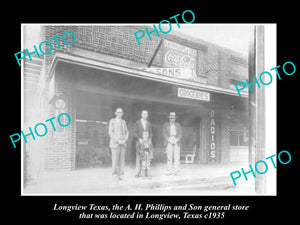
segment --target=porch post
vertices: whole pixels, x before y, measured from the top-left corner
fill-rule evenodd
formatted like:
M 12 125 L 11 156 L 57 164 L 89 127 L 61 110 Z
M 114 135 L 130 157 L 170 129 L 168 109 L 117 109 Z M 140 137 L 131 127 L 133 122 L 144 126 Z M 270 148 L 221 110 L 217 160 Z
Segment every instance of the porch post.
M 249 156 L 249 163 L 254 168 L 256 162 L 260 160 L 265 160 L 265 113 L 264 88 L 263 84 L 259 89 L 256 85 L 251 85 L 252 91 L 249 90 Z M 250 84 L 255 82 L 254 76 L 259 77 L 260 73 L 264 71 L 264 26 L 254 26 L 253 33 L 250 38 L 249 51 L 249 73 L 248 78 Z M 256 173 L 255 184 L 255 189 L 256 193 L 262 194 L 266 192 L 266 179 L 265 174 L 260 174 Z M 258 172 L 266 170 L 264 169 L 261 162 L 257 167 Z M 260 51 L 256 51 L 257 48 Z
M 260 160 L 265 160 L 266 156 L 265 155 L 265 89 L 266 87 L 262 86 L 261 88 L 256 90 L 256 147 L 255 160 L 256 162 Z M 257 67 L 256 72 L 257 76 L 262 73 L 265 69 L 264 68 L 264 26 L 256 26 L 256 37 L 257 41 L 256 45 L 259 50 L 256 55 L 257 57 Z M 256 193 L 262 194 L 266 193 L 266 178 L 267 174 L 261 174 L 263 175 L 258 174 L 255 181 L 255 189 Z M 257 170 L 261 171 L 265 171 L 265 166 L 261 163 L 257 165 Z
M 249 95 L 248 103 L 249 107 L 249 164 L 253 165 L 255 156 L 254 157 L 255 152 L 256 138 L 256 131 L 255 127 L 256 121 L 255 122 L 256 100 L 256 94 L 255 96 L 256 90 L 256 85 L 251 85 L 252 91 L 248 90 Z M 248 66 L 249 64 L 248 71 L 248 77 L 249 83 L 253 83 L 255 81 L 254 78 L 255 72 L 256 50 L 255 45 L 256 47 L 256 28 L 254 25 L 253 29 L 253 33 L 251 33 L 249 43 Z

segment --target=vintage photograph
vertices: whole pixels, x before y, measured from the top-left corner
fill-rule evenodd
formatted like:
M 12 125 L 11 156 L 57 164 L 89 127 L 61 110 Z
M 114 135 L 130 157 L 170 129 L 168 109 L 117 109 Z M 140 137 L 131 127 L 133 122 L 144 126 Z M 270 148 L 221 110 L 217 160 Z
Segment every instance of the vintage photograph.
M 174 25 L 170 33 L 164 33 L 152 24 L 21 24 L 22 48 L 16 58 L 21 67 L 22 85 L 22 180 L 21 195 L 276 195 L 276 170 L 269 165 L 267 172 L 263 174 L 252 171 L 250 165 L 254 166 L 256 162 L 276 153 L 276 79 L 268 86 L 254 84 L 253 76 L 276 66 L 276 24 L 183 24 L 178 28 Z M 238 93 L 235 84 L 247 81 L 251 84 Z M 138 43 L 134 33 L 142 29 L 146 35 Z M 234 183 L 230 173 L 240 171 L 240 176 Z M 258 167 L 259 172 L 266 169 Z

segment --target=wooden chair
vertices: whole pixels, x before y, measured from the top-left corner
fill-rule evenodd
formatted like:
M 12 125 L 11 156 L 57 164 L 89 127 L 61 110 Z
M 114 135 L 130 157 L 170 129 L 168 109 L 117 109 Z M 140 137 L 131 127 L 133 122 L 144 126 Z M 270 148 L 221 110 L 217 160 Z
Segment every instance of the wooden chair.
M 181 151 L 180 152 L 180 160 L 181 162 L 185 162 L 187 164 L 192 164 L 194 163 L 194 159 L 196 151 L 196 146 L 191 146 L 193 147 L 182 147 Z

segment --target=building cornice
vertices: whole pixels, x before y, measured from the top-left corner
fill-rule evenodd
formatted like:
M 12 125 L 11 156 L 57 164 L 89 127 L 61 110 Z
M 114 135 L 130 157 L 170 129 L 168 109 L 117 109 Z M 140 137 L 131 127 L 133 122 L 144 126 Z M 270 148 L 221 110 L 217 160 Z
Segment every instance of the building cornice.
M 78 65 L 84 66 L 97 69 L 115 73 L 123 74 L 134 77 L 138 77 L 151 80 L 169 83 L 199 90 L 207 91 L 224 94 L 235 96 L 239 96 L 236 90 L 217 87 L 212 85 L 195 82 L 161 75 L 145 71 L 146 64 L 132 62 L 132 61 L 124 59 L 117 57 L 105 55 L 100 53 L 96 53 L 84 50 L 74 48 L 71 53 L 67 53 L 57 52 L 54 56 L 49 68 L 46 78 L 47 82 L 51 81 L 55 67 L 58 62 L 72 63 Z M 248 93 L 246 92 L 242 92 L 240 97 L 248 98 Z

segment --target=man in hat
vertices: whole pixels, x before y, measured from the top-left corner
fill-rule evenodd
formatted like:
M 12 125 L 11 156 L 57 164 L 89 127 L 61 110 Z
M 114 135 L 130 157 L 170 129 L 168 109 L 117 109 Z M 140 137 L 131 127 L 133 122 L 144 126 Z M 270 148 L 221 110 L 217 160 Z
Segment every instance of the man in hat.
M 116 117 L 110 120 L 109 123 L 108 132 L 110 137 L 110 141 L 109 146 L 111 148 L 112 158 L 113 180 L 120 180 L 124 179 L 124 175 L 125 157 L 126 146 L 129 134 L 126 123 L 126 121 L 122 119 L 123 111 L 120 107 L 116 109 L 115 113 Z
M 180 175 L 179 173 L 180 159 L 180 148 L 182 133 L 181 127 L 179 123 L 175 122 L 176 116 L 175 112 L 170 112 L 170 115 L 168 116 L 169 120 L 169 123 L 165 123 L 163 127 L 163 129 L 164 143 L 166 147 L 167 159 L 167 175 L 172 175 L 173 172 L 174 174 L 175 175 Z M 173 161 L 173 157 L 174 159 L 174 164 Z

